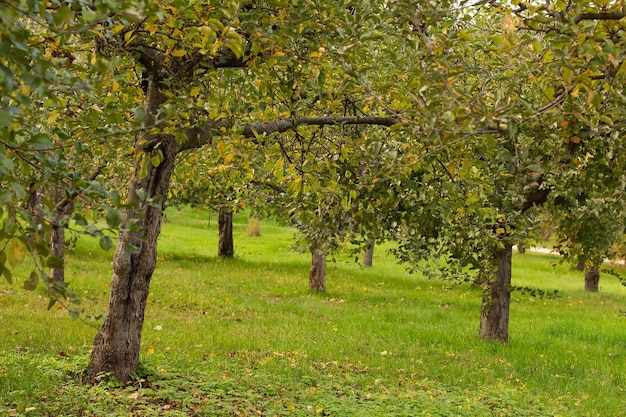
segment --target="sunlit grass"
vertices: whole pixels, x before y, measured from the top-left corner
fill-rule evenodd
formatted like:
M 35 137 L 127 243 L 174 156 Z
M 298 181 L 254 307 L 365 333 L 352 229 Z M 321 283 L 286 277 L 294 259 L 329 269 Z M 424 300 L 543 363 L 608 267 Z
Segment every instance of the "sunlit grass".
M 75 376 L 86 363 L 96 328 L 70 318 L 61 310 L 46 311 L 47 300 L 39 293 L 28 293 L 2 282 L 0 289 L 0 407 L 17 410 L 36 407 L 29 415 L 51 415 L 64 407 L 70 416 L 81 408 L 97 415 L 123 415 L 131 410 L 148 415 L 232 415 L 259 412 L 263 415 L 544 415 L 626 416 L 626 319 L 619 314 L 626 309 L 626 289 L 612 277 L 603 276 L 599 295 L 583 292 L 583 274 L 564 265 L 553 266 L 554 257 L 536 254 L 514 255 L 514 285 L 560 291 L 558 299 L 541 299 L 514 292 L 511 313 L 510 344 L 481 342 L 477 339 L 481 291 L 466 285 L 450 289 L 447 284 L 408 274 L 383 250 L 377 248 L 373 269 L 365 269 L 342 253 L 328 267 L 328 294 L 318 295 L 308 293 L 309 256 L 288 250 L 294 233 L 266 220 L 261 223 L 261 237 L 248 237 L 246 213 L 237 213 L 235 225 L 235 259 L 217 259 L 216 215 L 209 226 L 208 212 L 187 208 L 181 211 L 169 209 L 159 246 L 157 270 L 153 279 L 142 342 L 142 363 L 154 374 L 151 393 L 132 388 L 87 389 L 62 376 L 68 370 Z M 66 278 L 83 299 L 85 321 L 95 326 L 106 307 L 112 253 L 102 253 L 94 240 L 82 239 L 70 257 Z M 128 398 L 139 393 L 146 398 L 133 405 Z

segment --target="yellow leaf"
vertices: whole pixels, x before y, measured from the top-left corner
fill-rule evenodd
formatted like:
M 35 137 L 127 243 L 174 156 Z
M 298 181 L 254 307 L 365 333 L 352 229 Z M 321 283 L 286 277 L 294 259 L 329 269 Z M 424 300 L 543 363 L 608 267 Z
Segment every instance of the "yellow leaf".
M 21 244 L 16 240 L 12 240 L 10 244 L 8 245 L 7 250 L 7 258 L 9 263 L 12 267 L 16 267 L 24 261 L 25 255 L 24 250 Z
M 155 350 L 152 346 L 151 346 L 147 348 L 147 354 L 151 355 L 154 354 Z
M 124 29 L 124 25 L 123 24 L 119 24 L 111 30 L 111 34 L 114 35 L 115 35 L 120 32 Z
M 148 30 L 151 35 L 155 35 L 154 34 L 156 31 L 158 27 L 158 26 L 156 23 L 152 25 Z
M 184 49 L 179 49 L 172 52 L 171 55 L 175 57 L 181 57 L 186 55 L 187 53 L 188 52 Z
M 134 30 L 130 30 L 130 31 L 125 33 L 124 35 L 124 39 L 126 43 L 127 44 L 131 43 L 135 38 L 134 33 L 135 32 Z
M 230 153 L 226 155 L 225 154 L 224 160 L 224 164 L 228 164 L 234 158 L 235 154 L 234 153 Z
M 47 120 L 47 124 L 50 125 L 54 123 L 59 117 L 60 116 L 60 112 L 57 110 L 53 110 L 49 115 Z

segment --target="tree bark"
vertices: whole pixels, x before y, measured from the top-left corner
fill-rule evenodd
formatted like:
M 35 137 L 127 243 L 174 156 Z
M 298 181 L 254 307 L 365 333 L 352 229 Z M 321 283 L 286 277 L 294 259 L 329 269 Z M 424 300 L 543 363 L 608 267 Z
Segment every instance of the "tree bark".
M 367 267 L 372 267 L 373 265 L 373 260 L 374 250 L 375 244 L 373 239 L 368 240 L 368 247 L 364 254 L 364 266 Z
M 312 259 L 309 278 L 309 291 L 323 293 L 326 291 L 326 255 L 317 250 L 311 250 L 312 255 Z
M 599 292 L 599 285 L 600 273 L 598 265 L 594 264 L 595 265 L 590 265 L 586 267 L 585 274 L 585 292 Z
M 138 369 L 141 334 L 151 278 L 156 264 L 157 254 L 157 241 L 160 231 L 163 210 L 174 165 L 178 145 L 170 135 L 152 134 L 146 130 L 139 135 L 136 144 L 136 152 L 144 152 L 146 143 L 159 143 L 158 150 L 154 149 L 148 158 L 161 151 L 163 158 L 157 168 L 148 162 L 146 175 L 145 158 L 137 158 L 129 183 L 128 198 L 129 208 L 123 213 L 123 221 L 114 256 L 108 313 L 104 322 L 96 335 L 87 371 L 91 379 L 95 382 L 102 378 L 114 377 L 121 382 L 128 381 L 132 373 Z M 148 115 L 152 120 L 161 102 L 161 98 L 155 79 L 151 77 L 146 95 Z
M 218 211 L 218 226 L 219 232 L 218 255 L 220 257 L 234 257 L 233 228 L 233 210 L 228 207 L 220 207 Z
M 65 262 L 65 230 L 66 226 L 64 223 L 63 218 L 72 214 L 74 207 L 74 198 L 66 200 L 63 195 L 63 191 L 60 189 L 56 191 L 55 202 L 55 206 L 57 206 L 57 212 L 51 224 L 50 247 L 50 255 L 58 258 L 63 261 L 61 265 L 50 269 L 50 274 L 51 284 L 54 286 L 64 283 L 64 274 L 65 270 L 64 266 Z M 58 207 L 63 201 L 64 205 Z
M 508 328 L 510 304 L 511 269 L 512 265 L 512 245 L 506 243 L 504 249 L 497 251 L 494 255 L 494 259 L 497 263 L 497 271 L 496 269 L 494 280 L 488 282 L 484 290 L 482 303 L 479 336 L 483 339 L 504 342 L 508 342 Z

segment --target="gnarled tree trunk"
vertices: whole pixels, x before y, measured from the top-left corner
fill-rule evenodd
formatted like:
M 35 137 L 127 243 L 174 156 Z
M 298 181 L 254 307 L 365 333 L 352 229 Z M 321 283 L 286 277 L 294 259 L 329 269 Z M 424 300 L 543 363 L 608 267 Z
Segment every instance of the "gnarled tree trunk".
M 228 207 L 220 207 L 218 210 L 218 226 L 219 232 L 218 255 L 220 257 L 234 257 L 233 228 L 233 210 Z
M 585 292 L 599 292 L 599 282 L 600 276 L 599 265 L 593 264 L 595 265 L 588 265 L 585 270 Z
M 505 342 L 508 342 L 508 328 L 510 304 L 510 292 L 512 260 L 512 245 L 506 243 L 504 249 L 498 251 L 494 254 L 497 265 L 497 269 L 495 273 L 494 279 L 488 282 L 484 290 L 481 312 L 479 335 L 482 339 Z
M 150 151 L 149 158 L 161 151 L 163 158 L 157 167 L 147 164 L 147 176 L 141 177 L 142 165 L 145 158 L 138 158 L 129 182 L 128 202 L 133 206 L 123 214 L 123 224 L 126 229 L 119 234 L 113 261 L 113 269 L 107 317 L 96 335 L 87 372 L 94 382 L 101 376 L 107 377 L 112 376 L 122 382 L 128 381 L 129 376 L 138 369 L 141 334 L 151 278 L 156 264 L 157 254 L 157 239 L 160 233 L 163 208 L 167 194 L 171 175 L 173 171 L 177 146 L 172 136 L 151 134 L 146 131 L 139 135 L 136 145 L 136 152 Z M 147 110 L 151 118 L 156 114 L 161 98 L 155 82 L 151 77 L 148 84 L 147 97 Z M 158 149 L 148 150 L 142 147 L 147 143 L 159 143 Z
M 311 250 L 312 258 L 309 279 L 309 287 L 310 291 L 315 292 L 324 293 L 326 290 L 326 255 L 319 251 L 314 249 Z

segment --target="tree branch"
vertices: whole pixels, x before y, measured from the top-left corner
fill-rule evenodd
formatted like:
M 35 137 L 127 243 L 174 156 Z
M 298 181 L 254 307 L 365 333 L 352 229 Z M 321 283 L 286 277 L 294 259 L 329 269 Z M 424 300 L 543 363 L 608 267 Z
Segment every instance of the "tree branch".
M 598 13 L 579 13 L 574 19 L 574 23 L 578 23 L 584 20 L 619 20 L 626 17 L 626 12 L 600 12 Z
M 338 125 L 375 125 L 388 127 L 400 123 L 400 118 L 393 116 L 339 116 L 335 117 L 331 116 L 311 117 L 300 116 L 292 118 L 279 119 L 271 121 L 258 123 L 254 123 L 242 126 L 241 134 L 245 137 L 252 138 L 261 135 L 267 135 L 275 133 L 280 133 L 295 129 L 298 126 L 304 125 L 315 126 Z M 203 126 L 191 128 L 185 131 L 188 140 L 183 143 L 179 146 L 178 152 L 198 148 L 207 144 L 211 143 L 214 133 L 222 128 L 229 129 L 235 125 L 232 121 L 224 121 L 222 122 L 209 122 Z

